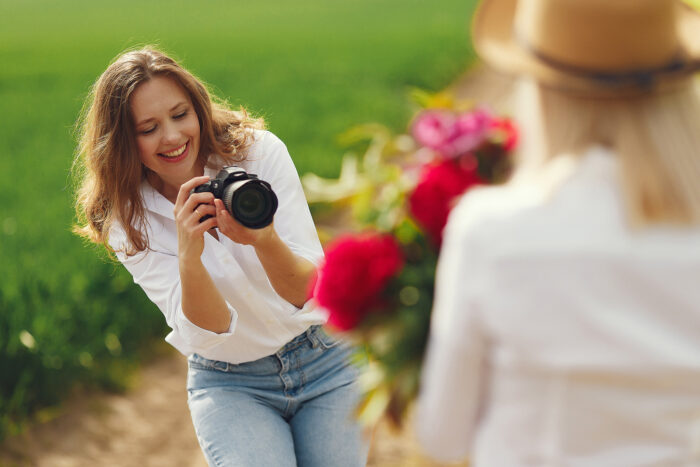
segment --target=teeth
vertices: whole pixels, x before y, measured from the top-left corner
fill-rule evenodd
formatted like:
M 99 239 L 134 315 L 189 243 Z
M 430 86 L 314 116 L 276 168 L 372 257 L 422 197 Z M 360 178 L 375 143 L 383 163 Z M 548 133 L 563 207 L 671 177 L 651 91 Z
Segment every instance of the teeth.
M 169 152 L 162 153 L 162 155 L 169 157 L 177 157 L 181 155 L 185 150 L 188 144 L 184 144 L 179 148 L 173 151 Z

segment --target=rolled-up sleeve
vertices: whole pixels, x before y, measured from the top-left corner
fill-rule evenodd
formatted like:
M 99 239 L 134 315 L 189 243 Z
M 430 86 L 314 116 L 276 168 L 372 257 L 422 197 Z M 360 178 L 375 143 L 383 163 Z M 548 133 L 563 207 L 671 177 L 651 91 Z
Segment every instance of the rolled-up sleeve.
M 227 331 L 223 333 L 217 333 L 200 327 L 191 322 L 185 315 L 182 309 L 182 295 L 178 259 L 176 255 L 158 250 L 156 245 L 151 245 L 154 249 L 143 251 L 131 256 L 118 252 L 116 256 L 133 277 L 134 282 L 142 288 L 150 300 L 158 307 L 165 317 L 167 325 L 175 331 L 177 342 L 170 342 L 186 353 L 211 348 L 221 343 L 234 333 L 238 316 L 235 308 L 226 302 L 231 318 L 230 324 Z M 114 247 L 123 243 L 124 236 L 120 229 L 113 229 L 110 235 L 110 244 Z
M 480 286 L 480 275 L 485 274 L 477 262 L 474 245 L 457 222 L 450 222 L 446 230 L 436 275 L 435 300 L 432 313 L 430 335 L 422 371 L 420 391 L 418 398 L 415 429 L 419 442 L 426 454 L 435 459 L 446 462 L 463 460 L 469 454 L 483 403 L 484 387 L 487 380 L 487 342 L 479 317 L 478 293 Z

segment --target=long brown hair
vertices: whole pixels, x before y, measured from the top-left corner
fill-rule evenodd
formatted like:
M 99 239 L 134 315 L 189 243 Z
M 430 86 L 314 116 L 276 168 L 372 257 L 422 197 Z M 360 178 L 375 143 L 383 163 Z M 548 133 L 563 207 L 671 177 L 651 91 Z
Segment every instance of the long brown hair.
M 231 110 L 224 101 L 214 101 L 203 83 L 166 54 L 149 46 L 120 54 L 108 67 L 92 87 L 78 121 L 79 143 L 73 166 L 73 173 L 77 183 L 75 207 L 78 219 L 72 231 L 92 242 L 102 244 L 110 251 L 108 235 L 114 222 L 118 222 L 126 232 L 128 243 L 123 252 L 129 256 L 149 248 L 146 232 L 147 222 L 140 187 L 148 170 L 140 161 L 136 144 L 134 125 L 130 107 L 131 96 L 138 86 L 156 76 L 166 76 L 178 83 L 191 99 L 200 124 L 200 148 L 197 162 L 203 167 L 215 153 L 228 162 L 241 161 L 252 141 L 251 129 L 265 127 L 262 119 L 251 118 L 244 109 Z

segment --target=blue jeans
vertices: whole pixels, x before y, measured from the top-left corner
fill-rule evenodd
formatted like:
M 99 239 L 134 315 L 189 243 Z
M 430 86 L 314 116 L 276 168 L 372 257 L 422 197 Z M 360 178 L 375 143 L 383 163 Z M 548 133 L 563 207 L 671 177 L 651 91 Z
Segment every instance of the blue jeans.
M 359 396 L 357 384 L 358 369 L 348 361 L 353 349 L 349 345 L 327 335 L 320 326 L 313 326 L 272 355 L 255 361 L 238 364 L 209 360 L 195 354 L 189 357 L 188 386 L 188 402 L 198 440 L 210 466 L 275 467 L 358 467 L 366 464 L 369 445 L 353 415 Z

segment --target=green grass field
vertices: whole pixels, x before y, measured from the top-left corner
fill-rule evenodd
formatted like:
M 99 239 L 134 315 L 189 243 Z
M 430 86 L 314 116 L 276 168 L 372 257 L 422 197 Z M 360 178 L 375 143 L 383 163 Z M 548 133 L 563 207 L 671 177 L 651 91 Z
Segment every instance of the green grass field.
M 404 128 L 412 111 L 407 95 L 411 86 L 438 91 L 459 75 L 471 61 L 467 27 L 474 1 L 358 0 L 352 2 L 303 0 L 173 2 L 124 0 L 120 2 L 0 0 L 0 313 L 0 435 L 34 408 L 55 401 L 76 381 L 94 379 L 119 388 L 128 362 L 149 337 L 163 335 L 163 319 L 122 270 L 99 259 L 95 251 L 69 232 L 73 219 L 70 167 L 75 145 L 73 126 L 90 85 L 119 52 L 129 47 L 150 43 L 159 44 L 210 85 L 216 94 L 265 117 L 271 130 L 278 134 L 287 144 L 300 172 L 311 171 L 328 176 L 337 174 L 343 149 L 335 143 L 338 134 L 357 123 L 381 122 L 398 131 Z

